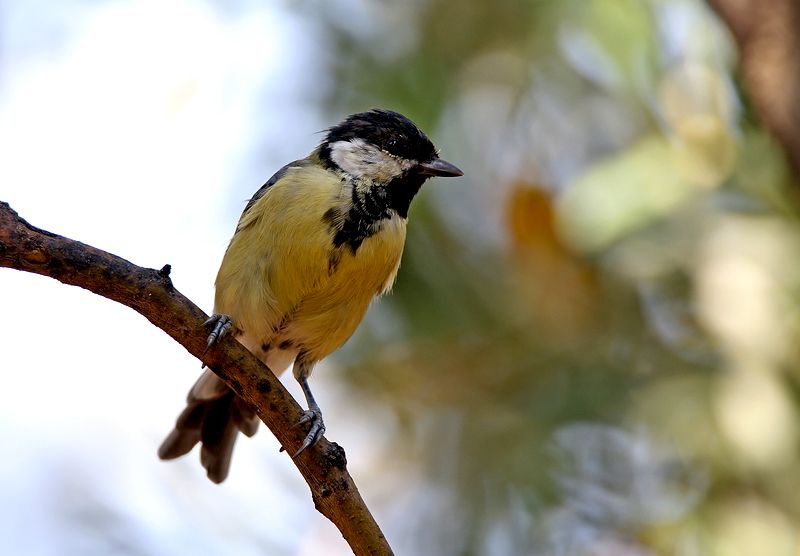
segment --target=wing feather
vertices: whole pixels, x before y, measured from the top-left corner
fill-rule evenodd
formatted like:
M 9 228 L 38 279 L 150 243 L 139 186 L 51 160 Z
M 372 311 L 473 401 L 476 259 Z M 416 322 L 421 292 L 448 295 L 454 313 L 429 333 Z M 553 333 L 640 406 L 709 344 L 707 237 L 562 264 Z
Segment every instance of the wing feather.
M 338 176 L 309 161 L 298 161 L 279 171 L 273 183 L 262 187 L 246 208 L 224 257 L 216 281 L 215 312 L 230 315 L 238 327 L 257 343 L 281 322 L 308 292 L 318 289 L 321 283 L 329 278 L 328 272 L 330 255 L 333 248 L 331 227 L 323 221 L 325 213 L 342 196 L 342 183 Z

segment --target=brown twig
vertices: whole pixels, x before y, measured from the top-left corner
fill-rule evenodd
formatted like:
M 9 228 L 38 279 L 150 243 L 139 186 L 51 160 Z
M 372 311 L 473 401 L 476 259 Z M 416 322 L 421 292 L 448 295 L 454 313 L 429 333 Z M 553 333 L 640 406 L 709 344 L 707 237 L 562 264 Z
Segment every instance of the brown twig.
M 139 267 L 122 258 L 76 241 L 31 226 L 5 203 L 0 201 L 0 266 L 7 267 L 51 277 L 64 283 L 81 287 L 134 309 L 200 359 L 240 396 L 254 407 L 258 415 L 291 455 L 298 449 L 305 435 L 303 428 L 295 426 L 302 416 L 302 410 L 271 371 L 237 341 L 228 337 L 204 354 L 207 332 L 203 325 L 207 315 L 172 286 L 168 265 L 158 271 Z M 323 440 L 293 460 L 310 488 L 315 507 L 337 527 L 356 555 L 391 555 L 391 549 L 360 495 L 347 469 L 344 451 L 339 445 Z
M 761 122 L 780 143 L 785 151 L 796 177 L 800 177 L 800 3 L 796 0 L 707 0 L 729 28 L 739 48 L 740 60 L 740 72 L 745 89 Z

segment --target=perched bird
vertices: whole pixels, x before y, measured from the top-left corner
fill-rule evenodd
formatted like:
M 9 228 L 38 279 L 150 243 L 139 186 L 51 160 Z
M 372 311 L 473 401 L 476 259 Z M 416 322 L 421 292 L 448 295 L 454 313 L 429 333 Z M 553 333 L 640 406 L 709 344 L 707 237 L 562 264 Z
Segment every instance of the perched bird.
M 320 145 L 308 157 L 285 165 L 254 194 L 243 211 L 218 272 L 209 346 L 229 332 L 278 375 L 293 363 L 293 374 L 301 386 L 309 406 L 300 422 L 311 422 L 310 430 L 295 456 L 320 439 L 325 431 L 322 415 L 307 382 L 315 364 L 345 343 L 360 323 L 372 299 L 390 290 L 398 270 L 405 241 L 409 204 L 430 176 L 462 176 L 461 170 L 440 158 L 432 142 L 415 124 L 401 114 L 389 110 L 375 109 L 352 115 L 328 130 Z M 226 478 L 237 432 L 253 436 L 260 422 L 252 409 L 207 368 L 188 394 L 187 406 L 158 450 L 161 459 L 171 459 L 186 454 L 200 441 L 201 461 L 210 480 L 219 483 Z

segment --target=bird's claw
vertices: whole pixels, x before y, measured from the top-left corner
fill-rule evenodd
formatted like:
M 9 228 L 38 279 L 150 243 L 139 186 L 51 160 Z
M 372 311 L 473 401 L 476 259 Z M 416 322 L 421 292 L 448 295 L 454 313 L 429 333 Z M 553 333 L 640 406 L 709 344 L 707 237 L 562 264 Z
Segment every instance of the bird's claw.
M 311 426 L 301 446 L 292 457 L 295 458 L 303 452 L 307 448 L 317 443 L 323 436 L 326 430 L 322 416 L 321 410 L 317 407 L 312 407 L 306 411 L 297 423 L 298 426 L 311 422 Z
M 219 314 L 214 314 L 204 322 L 204 326 L 213 325 L 213 327 L 208 337 L 206 350 L 223 338 L 233 327 L 233 322 L 230 316 Z

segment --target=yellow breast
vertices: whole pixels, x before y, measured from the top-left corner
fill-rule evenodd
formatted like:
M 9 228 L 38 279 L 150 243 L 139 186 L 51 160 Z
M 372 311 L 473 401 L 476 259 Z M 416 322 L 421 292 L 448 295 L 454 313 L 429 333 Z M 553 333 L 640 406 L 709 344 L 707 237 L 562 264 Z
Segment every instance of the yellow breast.
M 371 300 L 391 287 L 399 266 L 406 234 L 406 220 L 396 215 L 381 221 L 376 232 L 362 241 L 355 252 L 346 246 L 334 248 L 333 232 L 325 222 L 325 214 L 333 207 L 343 206 L 349 195 L 337 176 L 317 166 L 307 166 L 300 168 L 290 168 L 282 179 L 268 190 L 243 216 L 223 260 L 216 282 L 215 312 L 230 315 L 242 333 L 240 340 L 256 354 L 260 346 L 282 344 L 304 352 L 310 361 L 319 360 L 342 345 L 358 326 Z

